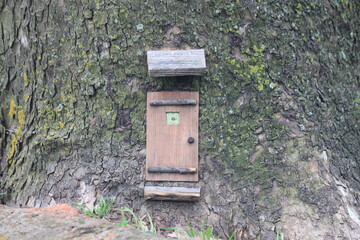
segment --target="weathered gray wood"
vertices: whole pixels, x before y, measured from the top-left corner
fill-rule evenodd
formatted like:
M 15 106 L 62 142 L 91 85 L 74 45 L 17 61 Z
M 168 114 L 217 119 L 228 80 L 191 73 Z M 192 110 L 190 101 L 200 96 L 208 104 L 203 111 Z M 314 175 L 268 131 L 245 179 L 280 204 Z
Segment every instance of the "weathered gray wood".
M 197 103 L 195 99 L 178 99 L 176 100 L 151 100 L 150 103 L 151 106 L 159 106 L 182 105 L 196 105 Z
M 197 172 L 197 169 L 195 168 L 188 168 L 170 167 L 149 167 L 148 170 L 149 173 L 172 173 L 189 174 L 193 174 Z
M 149 76 L 156 77 L 178 76 L 191 75 L 201 75 L 205 74 L 206 70 L 205 53 L 203 49 L 196 50 L 173 50 L 151 51 L 147 51 L 147 57 Z
M 144 188 L 144 198 L 147 200 L 165 200 L 184 201 L 196 201 L 200 199 L 200 188 L 193 188 L 171 187 L 162 187 L 148 186 Z

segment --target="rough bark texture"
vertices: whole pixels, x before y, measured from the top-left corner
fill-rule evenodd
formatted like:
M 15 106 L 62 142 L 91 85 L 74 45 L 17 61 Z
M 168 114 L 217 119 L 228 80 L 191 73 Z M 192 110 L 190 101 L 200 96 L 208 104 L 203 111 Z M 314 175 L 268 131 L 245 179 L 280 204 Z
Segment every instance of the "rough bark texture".
M 359 1 L 337 0 L 261 1 L 250 0 L 232 1 L 208 0 L 204 1 L 76 0 L 36 0 L 6 0 L 0 2 L 0 129 L 1 191 L 6 192 L 3 202 L 13 206 L 45 207 L 56 203 L 73 202 L 93 205 L 100 196 L 116 197 L 118 205 L 131 207 L 140 212 L 149 211 L 159 226 L 168 227 L 189 222 L 199 226 L 205 217 L 223 237 L 236 230 L 245 239 L 273 239 L 276 232 L 283 232 L 286 239 L 360 239 L 359 197 L 360 185 L 360 153 L 359 149 L 360 95 Z M 145 152 L 145 118 L 146 92 L 150 90 L 189 90 L 200 91 L 200 172 L 201 201 L 195 203 L 158 201 L 145 201 L 143 197 Z M 203 47 L 206 51 L 207 74 L 201 77 L 151 78 L 147 76 L 146 51 L 164 48 L 194 49 Z

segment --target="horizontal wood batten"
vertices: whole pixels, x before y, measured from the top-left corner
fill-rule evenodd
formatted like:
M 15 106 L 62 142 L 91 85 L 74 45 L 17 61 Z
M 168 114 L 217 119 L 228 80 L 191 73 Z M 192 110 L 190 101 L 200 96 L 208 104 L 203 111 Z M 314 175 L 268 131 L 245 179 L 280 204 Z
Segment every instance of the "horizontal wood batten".
M 147 57 L 149 76 L 156 77 L 178 76 L 193 75 L 202 75 L 206 73 L 205 51 L 202 49 L 198 49 L 196 50 L 173 50 L 151 51 L 147 51 Z
M 200 188 L 193 188 L 171 187 L 162 187 L 148 186 L 144 188 L 144 196 L 146 200 L 164 200 L 183 201 L 196 201 L 200 199 Z
M 176 100 L 151 100 L 150 103 L 151 106 L 169 106 L 171 105 L 175 106 L 182 105 L 196 105 L 197 103 L 195 99 L 178 99 Z
M 172 173 L 189 174 L 193 174 L 197 172 L 197 169 L 195 168 L 188 168 L 170 167 L 149 167 L 148 170 L 149 173 Z

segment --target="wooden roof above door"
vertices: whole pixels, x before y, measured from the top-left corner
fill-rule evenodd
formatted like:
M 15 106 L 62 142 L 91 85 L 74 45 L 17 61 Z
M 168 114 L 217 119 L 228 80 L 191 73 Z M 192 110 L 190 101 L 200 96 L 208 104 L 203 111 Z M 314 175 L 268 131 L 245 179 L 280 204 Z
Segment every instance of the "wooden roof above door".
M 206 70 L 205 53 L 204 49 L 198 49 L 194 50 L 172 50 L 150 51 L 147 52 L 147 59 L 149 76 L 154 77 L 184 76 L 187 75 L 201 75 L 205 74 Z

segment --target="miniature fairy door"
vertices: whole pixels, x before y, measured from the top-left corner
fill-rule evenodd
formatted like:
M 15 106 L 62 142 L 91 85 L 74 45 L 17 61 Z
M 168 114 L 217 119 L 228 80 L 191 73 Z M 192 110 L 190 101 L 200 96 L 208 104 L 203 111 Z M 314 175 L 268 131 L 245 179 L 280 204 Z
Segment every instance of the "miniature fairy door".
M 198 92 L 147 92 L 147 116 L 146 171 L 146 181 L 198 181 L 198 120 L 199 98 Z

